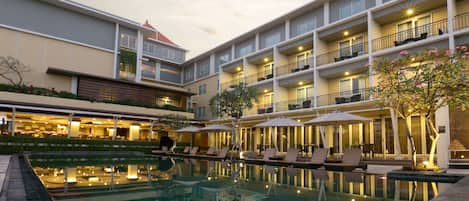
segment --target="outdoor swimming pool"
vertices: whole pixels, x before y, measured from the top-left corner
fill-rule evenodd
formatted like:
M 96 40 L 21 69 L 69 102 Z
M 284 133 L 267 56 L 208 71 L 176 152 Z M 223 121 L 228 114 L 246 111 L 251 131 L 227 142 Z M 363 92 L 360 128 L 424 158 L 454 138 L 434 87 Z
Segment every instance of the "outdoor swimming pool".
M 239 162 L 231 162 L 199 160 L 184 158 L 159 157 L 103 158 L 52 157 L 31 157 L 30 162 L 35 173 L 54 200 L 110 200 L 114 201 L 125 200 L 140 201 L 153 200 L 157 201 L 195 200 L 232 201 L 277 200 L 294 201 L 317 200 L 338 201 L 347 200 L 351 201 L 370 200 L 409 200 L 426 201 L 436 197 L 441 189 L 445 189 L 452 184 L 446 183 L 406 181 L 389 179 L 384 175 L 355 172 L 332 172 L 323 170 L 301 169 L 247 164 Z

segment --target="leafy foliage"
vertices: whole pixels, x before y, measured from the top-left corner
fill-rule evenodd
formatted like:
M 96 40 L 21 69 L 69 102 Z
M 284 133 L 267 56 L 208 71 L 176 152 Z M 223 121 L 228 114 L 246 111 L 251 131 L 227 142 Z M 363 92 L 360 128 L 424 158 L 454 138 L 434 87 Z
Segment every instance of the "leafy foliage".
M 225 115 L 233 117 L 237 119 L 240 119 L 244 110 L 247 109 L 251 109 L 257 101 L 257 92 L 255 88 L 249 87 L 243 83 L 238 84 L 240 85 L 235 85 L 228 89 L 218 94 L 211 99 L 210 102 L 211 111 L 212 111 L 214 115 L 221 117 L 225 116 Z
M 427 121 L 427 132 L 432 140 L 429 162 L 433 166 L 433 158 L 436 148 L 436 143 L 439 139 L 439 135 L 434 124 L 435 120 L 435 114 L 437 110 L 448 105 L 464 110 L 468 109 L 469 105 L 469 70 L 468 72 L 469 53 L 467 47 L 459 47 L 453 52 L 446 50 L 441 50 L 434 48 L 419 52 L 411 56 L 408 51 L 402 51 L 399 58 L 392 60 L 386 58 L 375 61 L 374 69 L 378 74 L 378 84 L 375 90 L 375 94 L 383 106 L 389 107 L 396 112 L 398 116 L 404 119 L 413 115 L 424 115 Z M 410 126 L 406 123 L 408 137 L 411 142 L 412 149 L 415 151 L 415 147 L 410 133 L 411 131 Z

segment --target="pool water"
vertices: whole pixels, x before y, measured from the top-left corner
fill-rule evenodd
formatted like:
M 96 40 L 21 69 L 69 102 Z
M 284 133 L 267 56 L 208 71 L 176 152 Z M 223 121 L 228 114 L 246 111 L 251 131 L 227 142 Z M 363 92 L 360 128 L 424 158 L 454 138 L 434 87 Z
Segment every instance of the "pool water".
M 323 201 L 338 201 L 347 200 L 351 201 L 370 200 L 408 200 L 427 201 L 437 196 L 440 189 L 444 189 L 451 184 L 432 182 L 403 181 L 389 179 L 384 175 L 379 175 L 354 172 L 334 172 L 322 170 L 302 169 L 247 164 L 240 162 L 226 162 L 164 157 L 158 158 L 95 158 L 91 159 L 50 157 L 48 158 L 31 158 L 30 162 L 34 171 L 54 200 L 77 200 L 148 201 L 254 201 L 258 200 L 299 201 L 312 200 Z

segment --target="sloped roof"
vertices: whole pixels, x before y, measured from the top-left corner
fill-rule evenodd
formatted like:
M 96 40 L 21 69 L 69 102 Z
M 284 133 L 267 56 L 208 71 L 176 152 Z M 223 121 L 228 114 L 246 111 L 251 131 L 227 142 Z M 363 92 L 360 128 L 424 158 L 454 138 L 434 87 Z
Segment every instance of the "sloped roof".
M 167 37 L 160 32 L 150 24 L 148 20 L 147 19 L 143 25 L 143 26 L 154 30 L 154 32 L 146 36 L 146 38 L 152 39 L 158 41 L 168 44 L 173 45 L 179 47 L 178 45 L 173 42 Z

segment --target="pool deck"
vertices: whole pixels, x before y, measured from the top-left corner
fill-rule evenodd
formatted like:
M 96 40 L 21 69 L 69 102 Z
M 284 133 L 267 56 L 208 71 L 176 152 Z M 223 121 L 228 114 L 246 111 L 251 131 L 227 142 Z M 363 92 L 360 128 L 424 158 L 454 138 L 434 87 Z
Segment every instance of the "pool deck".
M 452 185 L 451 186 L 450 188 L 443 192 L 434 199 L 431 201 L 460 201 L 465 200 L 469 197 L 469 193 L 468 189 L 469 185 L 469 176 L 467 176 L 462 179 L 456 183 Z

